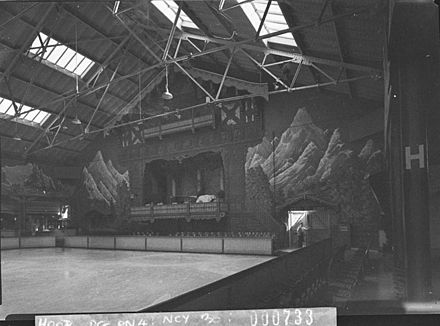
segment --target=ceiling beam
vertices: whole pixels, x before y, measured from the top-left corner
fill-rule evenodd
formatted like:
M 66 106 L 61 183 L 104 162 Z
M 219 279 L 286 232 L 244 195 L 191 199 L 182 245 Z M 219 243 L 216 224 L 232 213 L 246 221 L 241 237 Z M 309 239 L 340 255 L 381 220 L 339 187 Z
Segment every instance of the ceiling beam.
M 3 45 L 12 51 L 19 51 L 16 53 L 21 53 L 24 57 L 25 50 L 21 51 L 14 48 L 8 45 L 3 42 L 0 43 L 2 45 Z M 117 49 L 121 49 L 120 44 L 125 45 L 126 42 L 125 39 L 121 42 L 119 43 L 107 37 L 103 36 L 106 40 L 111 41 L 115 44 L 118 44 Z M 108 93 L 114 97 L 126 103 L 128 100 L 119 96 L 119 95 L 113 92 L 109 91 Z M 29 21 L 23 18 L 20 18 L 21 23 L 22 22 L 31 28 L 35 28 L 35 26 Z M 58 41 L 64 45 L 69 44 L 72 42 L 67 42 L 67 40 L 62 40 L 57 38 L 57 42 Z M 108 56 L 106 60 L 105 59 L 106 65 L 107 68 L 111 60 L 108 60 L 108 57 L 111 57 L 116 52 L 112 52 L 112 54 Z M 97 59 L 92 57 L 94 56 L 86 56 L 98 64 L 100 64 Z M 129 78 L 126 80 L 131 83 L 135 86 L 138 84 Z M 14 14 L 5 9 L 4 8 L 4 12 L 5 12 L 12 16 Z M 73 72 L 70 74 L 66 76 L 74 76 Z M 44 65 L 47 67 L 52 67 L 49 65 Z M 59 72 L 59 70 L 55 69 L 53 70 Z M 108 70 L 112 71 L 109 67 Z M 121 74 L 118 75 L 121 76 Z
M 216 8 L 211 5 L 207 2 L 202 2 L 208 7 L 211 12 L 230 35 L 234 40 L 235 38 L 236 33 L 237 34 L 235 25 L 223 16 L 224 14 Z M 239 72 L 243 69 L 240 65 L 239 66 L 233 58 L 232 60 L 232 64 Z M 230 52 L 224 52 L 226 51 L 222 52 L 225 56 L 227 61 L 229 61 Z
M 43 86 L 34 82 L 32 86 L 32 87 L 55 96 L 63 96 L 63 94 L 59 93 L 56 91 Z M 40 108 L 40 106 L 34 105 L 32 107 L 49 113 L 55 114 L 59 114 L 60 112 L 49 108 L 48 106 L 43 108 Z M 14 75 L 10 75 L 10 80 L 13 81 L 15 80 L 19 82 L 26 84 L 30 82 L 28 80 L 18 76 Z M 95 108 L 86 103 L 82 102 L 83 101 L 79 101 L 76 103 L 81 104 L 81 108 L 84 108 L 91 111 L 95 110 Z M 107 116 L 111 116 L 113 115 L 104 111 L 100 111 L 101 114 L 106 114 Z M 76 116 L 67 115 L 65 116 L 73 120 Z M 100 126 L 96 125 L 92 125 L 93 127 L 100 128 Z M 85 116 L 79 118 L 86 120 Z M 30 107 L 32 103 L 27 103 L 29 104 Z
M 118 42 L 108 38 L 108 36 L 95 24 L 89 20 L 87 19 L 78 12 L 73 10 L 65 5 L 62 5 L 62 9 L 71 16 L 75 19 L 79 20 L 79 21 L 93 30 L 97 33 L 104 37 L 114 44 L 115 46 L 119 46 Z M 137 59 L 135 60 L 140 60 L 144 63 L 150 65 L 148 64 L 152 64 L 152 62 L 145 61 L 141 58 L 137 56 L 133 51 L 127 50 L 127 53 L 131 55 Z M 103 5 L 105 4 L 103 1 Z
M 191 56 L 178 57 L 176 60 L 182 61 L 194 58 L 208 54 L 212 51 L 219 52 L 226 48 L 240 47 L 249 50 L 265 54 L 270 54 L 293 59 L 298 63 L 302 60 L 304 65 L 310 65 L 310 62 L 337 67 L 343 67 L 354 71 L 365 72 L 378 75 L 382 74 L 381 68 L 373 67 L 364 65 L 337 61 L 330 59 L 316 57 L 304 55 L 296 52 L 273 49 L 262 46 L 256 45 L 253 39 L 238 41 L 233 41 L 186 32 L 176 31 L 175 38 L 182 38 L 183 40 L 190 39 L 205 41 L 214 44 L 221 45 L 216 49 L 211 49 L 205 50 L 200 53 L 196 53 Z M 142 25 L 144 29 L 157 32 L 159 30 L 165 32 L 169 32 L 167 29 L 151 27 L 144 25 Z M 294 30 L 298 30 L 309 27 L 310 24 L 307 24 L 299 26 Z M 266 35 L 258 37 L 263 39 Z
M 8 78 L 10 74 L 14 69 L 16 64 L 21 57 L 25 50 L 29 48 L 36 36 L 40 31 L 45 22 L 46 18 L 48 17 L 52 10 L 55 6 L 55 3 L 51 3 L 46 10 L 39 20 L 36 26 L 33 26 L 32 31 L 26 35 L 27 37 L 18 51 L 10 62 L 6 70 L 1 73 L 1 78 Z M 19 19 L 23 19 L 20 16 Z M 47 4 L 43 4 L 43 6 L 45 5 Z
M 33 80 L 24 80 L 24 79 L 17 76 L 11 75 L 11 77 L 17 79 L 21 80 L 21 81 L 38 88 L 44 90 L 46 90 L 43 86 L 38 86 L 38 84 Z M 24 55 L 22 60 L 30 64 L 31 65 L 35 64 L 36 61 Z M 50 66 L 43 64 L 45 63 L 38 62 L 39 67 L 46 67 L 53 70 L 55 72 L 62 73 L 64 76 L 64 73 L 60 72 L 56 69 L 50 67 Z M 14 49 L 12 47 L 2 41 L 0 41 L 0 45 L 1 45 L 10 49 Z M 91 109 L 92 110 L 96 109 L 95 108 L 86 103 L 79 101 L 81 104 Z M 102 110 L 98 110 L 100 114 L 104 114 L 108 116 L 112 115 L 106 111 Z M 123 99 L 113 95 L 114 94 L 108 93 L 126 104 L 127 100 Z M 55 93 L 61 96 L 62 94 L 51 90 L 47 90 L 48 91 L 52 93 Z M 66 77 L 70 79 L 70 78 L 67 74 Z M 2 74 L 2 71 L 0 71 L 0 74 Z
M 296 27 L 295 22 L 290 11 L 293 11 L 293 9 L 290 5 L 285 2 L 281 2 L 280 1 L 279 6 L 285 19 L 286 19 L 287 25 L 291 28 Z M 307 52 L 304 45 L 303 38 L 298 31 L 292 31 L 291 33 L 294 39 L 301 54 L 307 55 Z M 315 70 L 309 65 L 308 64 L 307 68 L 315 82 L 315 83 L 319 83 L 319 78 Z
M 200 29 L 205 35 L 209 37 L 213 37 L 213 35 L 210 31 L 208 26 L 204 24 L 202 20 L 198 17 L 185 1 L 180 1 L 178 2 L 182 4 L 182 9 L 188 16 Z M 209 59 L 216 65 L 220 65 L 221 67 L 221 63 L 216 59 L 212 56 L 209 56 Z M 226 50 L 221 52 L 221 53 L 225 54 Z M 157 32 L 160 32 L 159 28 Z
M 341 35 L 338 28 L 337 21 L 334 21 L 332 24 L 333 31 L 337 42 L 336 42 L 338 46 L 338 52 L 341 62 L 346 62 L 348 57 L 344 54 L 346 53 L 344 43 L 342 42 Z M 332 0 L 326 0 L 331 2 L 328 8 L 331 16 L 334 16 L 335 12 L 335 8 L 334 3 Z M 348 83 L 347 85 L 351 99 L 352 98 L 354 97 L 354 92 L 353 85 L 352 83 Z M 354 77 L 344 68 L 343 67 L 342 76 L 345 78 L 349 78 Z

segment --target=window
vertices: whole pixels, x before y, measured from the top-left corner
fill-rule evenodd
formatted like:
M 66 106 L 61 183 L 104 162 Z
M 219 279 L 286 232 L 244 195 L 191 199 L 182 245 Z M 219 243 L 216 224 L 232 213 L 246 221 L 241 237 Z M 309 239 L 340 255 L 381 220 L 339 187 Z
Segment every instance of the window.
M 272 2 L 260 33 L 261 36 L 289 28 L 280 8 L 276 0 Z M 253 1 L 241 4 L 241 7 L 256 31 L 257 31 L 267 6 L 268 0 L 253 0 Z M 291 33 L 287 33 L 280 35 L 265 39 L 262 41 L 267 45 L 268 42 L 282 44 L 290 46 L 296 46 L 296 43 Z
M 22 113 L 16 121 L 27 124 L 31 123 L 41 125 L 47 120 L 50 115 L 49 113 L 24 105 L 17 103 L 16 104 L 19 108 L 21 105 L 21 111 Z M 5 116 L 15 116 L 15 111 L 14 107 L 13 102 L 7 99 L 0 97 L 0 115 Z
M 54 65 L 77 75 L 82 78 L 94 64 L 92 60 L 86 57 L 72 49 L 62 44 L 40 32 L 34 40 L 29 50 L 29 55 L 35 59 L 42 58 L 46 61 L 42 62 L 49 62 Z
M 159 10 L 173 23 L 174 23 L 178 9 L 178 5 L 172 0 L 151 0 L 151 3 Z M 181 10 L 177 26 L 180 30 L 183 27 L 193 28 L 194 29 L 198 29 L 198 26 L 185 14 L 183 10 Z

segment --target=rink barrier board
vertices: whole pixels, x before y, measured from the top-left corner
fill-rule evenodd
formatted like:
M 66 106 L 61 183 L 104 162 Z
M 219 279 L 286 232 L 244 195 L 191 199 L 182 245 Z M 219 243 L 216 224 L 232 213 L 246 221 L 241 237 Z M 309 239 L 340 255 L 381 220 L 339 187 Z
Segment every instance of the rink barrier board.
M 74 237 L 65 237 L 64 247 L 98 249 L 135 250 L 174 252 L 220 253 L 229 254 L 264 255 L 272 255 L 273 251 L 272 243 L 272 239 L 268 238 L 254 239 L 256 238 L 248 238 L 194 237 L 151 236 L 88 236 L 86 242 L 85 237 L 72 236 Z M 71 245 L 79 242 L 82 245 Z M 73 240 L 76 238 L 83 238 L 80 240 Z M 88 245 L 84 245 L 87 241 Z
M 1 238 L 1 250 L 14 249 L 38 248 L 48 248 L 55 247 L 55 237 L 49 236 L 38 236 L 34 237 L 9 237 Z
M 185 252 L 213 253 L 222 253 L 222 247 L 223 247 L 222 243 L 224 239 L 220 238 L 198 238 L 182 237 L 182 251 Z
M 145 251 L 146 249 L 146 241 L 145 237 L 135 236 L 117 236 L 115 237 L 116 245 L 115 249 L 120 250 L 138 250 Z
M 226 254 L 267 255 L 272 255 L 272 240 L 269 238 L 263 238 L 259 239 L 251 238 L 189 237 L 155 236 L 66 236 L 64 239 L 64 247 L 69 248 L 103 249 L 116 250 L 160 251 L 169 252 L 221 253 Z M 34 248 L 44 248 L 55 247 L 55 237 L 51 236 L 37 236 L 35 237 L 17 237 L 1 238 L 1 246 L 2 250 L 11 249 Z
M 88 248 L 88 237 L 86 236 L 69 236 L 64 238 L 64 247 L 75 248 Z

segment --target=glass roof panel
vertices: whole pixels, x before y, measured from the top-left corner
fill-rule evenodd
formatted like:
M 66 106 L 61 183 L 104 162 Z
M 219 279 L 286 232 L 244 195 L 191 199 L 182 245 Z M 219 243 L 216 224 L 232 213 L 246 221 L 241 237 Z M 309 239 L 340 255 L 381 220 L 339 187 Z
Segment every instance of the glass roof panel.
M 82 61 L 76 68 L 73 72 L 78 75 L 83 76 L 84 76 L 91 67 L 93 65 L 93 61 L 85 57 L 84 58 Z
M 276 0 L 272 2 L 260 33 L 261 36 L 282 30 L 289 27 Z M 257 31 L 267 6 L 268 0 L 255 0 L 241 4 L 241 7 L 244 12 L 255 29 Z M 267 45 L 268 42 L 275 43 L 279 43 L 291 46 L 296 46 L 296 43 L 291 33 L 287 33 L 280 35 L 265 39 L 262 41 Z
M 55 65 L 58 60 L 59 60 L 66 50 L 67 49 L 60 47 L 62 46 L 56 46 L 50 54 L 46 59 L 50 62 L 54 63 Z
M 171 23 L 174 23 L 175 18 L 178 10 L 178 6 L 175 1 L 171 0 L 151 0 L 151 3 L 159 10 L 169 19 Z M 187 16 L 183 10 L 182 10 L 179 17 L 177 26 L 180 30 L 183 27 L 187 27 L 195 29 L 198 29 L 198 26 Z
M 57 65 L 63 68 L 65 68 L 70 61 L 75 57 L 75 51 L 72 50 L 68 48 L 67 49 L 65 53 L 64 52 L 60 59 L 56 62 Z
M 26 105 L 23 105 L 21 109 L 22 112 L 26 112 L 19 116 L 19 119 L 17 119 L 17 122 L 26 123 L 32 122 L 40 124 L 44 123 L 50 115 L 50 113 L 33 108 Z M 0 113 L 10 116 L 15 116 L 15 111 L 12 102 L 8 99 L 0 97 Z M 21 105 L 20 103 L 16 102 L 17 106 Z
M 33 119 L 42 111 L 36 110 L 32 110 L 34 111 L 30 111 L 27 115 L 26 113 L 26 116 L 22 116 L 22 118 L 27 119 L 25 120 L 33 121 Z M 24 108 L 26 107 L 24 106 L 22 110 L 25 108 L 25 111 L 27 111 L 33 108 L 28 107 Z
M 84 57 L 77 54 L 72 57 L 72 58 L 65 68 L 66 70 L 71 71 L 73 72 L 81 63 Z
M 46 112 L 42 111 L 38 111 L 40 112 L 34 117 L 32 121 L 37 123 L 41 125 L 42 124 L 45 122 L 50 115 Z
M 0 104 L 0 112 L 2 113 L 6 113 L 11 106 L 12 104 L 12 102 L 6 99 L 2 99 L 1 103 Z
M 28 51 L 33 54 L 39 54 L 36 56 L 41 56 L 49 62 L 69 72 L 74 73 L 81 77 L 82 77 L 94 63 L 92 60 L 84 56 L 71 48 L 64 45 L 40 32 L 39 36 L 35 38 L 30 49 Z M 43 44 L 42 46 L 40 39 L 41 38 L 45 44 L 47 40 L 49 46 L 44 54 L 41 53 Z

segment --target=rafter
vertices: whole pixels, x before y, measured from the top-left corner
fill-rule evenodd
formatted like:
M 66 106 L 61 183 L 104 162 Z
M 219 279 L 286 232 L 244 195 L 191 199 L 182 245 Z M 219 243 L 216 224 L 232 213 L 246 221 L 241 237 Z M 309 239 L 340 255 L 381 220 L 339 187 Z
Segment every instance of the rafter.
M 32 43 L 36 36 L 40 31 L 50 13 L 55 6 L 55 3 L 51 3 L 45 12 L 41 17 L 37 25 L 33 27 L 31 32 L 27 34 L 28 36 L 9 64 L 6 70 L 1 73 L 1 78 L 7 78 L 15 67 L 15 66 L 18 61 L 22 56 L 25 51 Z M 23 19 L 20 16 L 19 19 Z
M 116 47 L 120 50 L 125 44 L 128 40 L 127 41 L 123 40 L 123 41 L 119 43 L 107 37 L 104 39 L 109 40 L 111 40 L 114 44 L 119 45 Z M 127 103 L 127 99 L 121 97 L 117 94 L 113 92 L 109 92 L 109 94 L 120 100 Z M 31 28 L 35 27 L 32 23 L 27 20 L 23 18 L 20 18 L 21 23 L 22 22 Z M 2 42 L 0 43 L 0 44 L 14 51 L 18 50 Z M 65 40 L 57 40 L 59 41 L 64 45 L 68 44 L 72 43 Z M 107 60 L 110 58 L 107 58 L 105 62 L 107 63 L 106 66 L 109 70 L 108 66 L 111 60 Z M 136 85 L 136 82 L 128 78 L 127 81 L 133 83 L 131 84 Z M 99 64 L 98 60 L 95 59 L 97 58 L 89 58 L 91 59 L 98 64 Z M 8 13 L 9 15 L 13 15 L 12 13 L 5 9 L 4 12 Z M 48 64 L 48 65 L 45 65 L 50 67 L 53 66 Z M 23 51 L 19 53 L 25 53 L 24 49 Z M 118 46 L 122 44 L 123 45 L 122 47 Z M 125 38 L 127 38 L 127 35 L 125 35 Z M 68 75 L 74 75 L 69 73 Z M 54 69 L 57 71 L 59 70 Z
M 70 98 L 69 97 L 65 97 L 60 93 L 54 90 L 48 88 L 42 85 L 38 84 L 34 82 L 32 86 L 33 87 L 42 91 L 50 94 L 57 97 L 63 97 L 66 99 Z M 49 108 L 48 106 L 44 105 L 42 105 L 38 106 L 30 104 L 33 108 L 37 109 L 54 114 L 60 113 L 56 111 Z M 31 81 L 15 75 L 10 75 L 10 80 L 15 80 L 19 82 L 27 84 Z M 87 103 L 80 101 L 76 102 L 82 105 L 80 106 L 91 111 L 93 111 L 95 108 L 91 106 Z M 107 112 L 103 111 L 98 111 L 101 113 L 99 114 L 104 114 L 107 116 L 111 116 L 111 114 Z M 71 116 L 67 116 L 72 119 L 75 117 Z
M 12 51 L 19 51 L 3 41 L 0 41 L 0 45 L 11 50 Z M 109 94 L 118 99 L 124 102 L 127 102 L 127 99 L 121 97 L 113 92 L 109 92 Z M 24 55 L 21 57 L 23 61 L 32 60 L 32 63 L 31 61 L 27 61 L 31 64 L 32 64 L 36 61 L 30 57 Z M 43 67 L 47 67 L 51 68 L 51 65 L 42 64 L 41 69 L 43 65 Z M 58 72 L 60 71 L 54 68 L 53 67 L 54 72 Z M 67 74 L 65 75 L 70 76 L 70 72 L 69 74 Z M 29 83 L 32 84 L 31 80 Z M 104 112 L 106 111 L 102 111 L 100 112 Z M 29 26 L 34 26 L 32 25 L 31 25 Z M 72 74 L 71 74 L 72 76 L 74 75 Z M 0 73 L 1 75 L 1 71 Z
M 216 18 L 217 18 L 220 23 L 231 36 L 234 40 L 237 33 L 236 28 L 233 23 L 226 19 L 223 12 L 212 6 L 208 3 L 206 3 L 209 9 Z M 242 67 L 236 63 L 234 59 L 233 58 L 231 63 L 238 71 L 242 70 Z M 229 61 L 229 53 L 225 52 L 223 52 L 227 60 Z
M 31 9 L 37 6 L 40 3 L 33 3 L 28 7 L 22 10 L 18 13 L 9 19 L 5 22 L 0 25 L 0 29 L 3 29 L 4 27 L 5 26 L 14 20 L 20 17 L 30 10 Z
M 70 7 L 69 9 L 66 5 L 61 6 L 65 12 L 69 14 L 73 18 L 78 20 L 93 30 L 100 35 L 107 38 L 108 39 L 107 35 L 95 24 L 92 22 L 88 20 L 79 13 L 77 11 L 73 11 Z M 128 49 L 128 54 L 129 54 L 138 60 L 140 60 L 144 63 L 146 64 L 150 64 L 153 62 L 148 62 L 139 57 L 133 52 L 129 50 Z M 118 46 L 118 42 L 109 39 L 114 45 Z
M 182 9 L 186 14 L 200 29 L 205 35 L 209 37 L 213 37 L 213 35 L 210 31 L 208 26 L 206 26 L 200 18 L 194 12 L 185 1 L 180 1 L 178 2 L 182 4 Z M 216 65 L 221 65 L 221 63 L 216 59 L 212 56 L 207 57 Z M 191 42 L 190 44 L 195 47 L 197 48 L 195 44 Z M 179 42 L 183 39 L 179 38 Z M 225 51 L 222 51 L 223 54 L 225 54 Z M 201 52 L 200 48 L 198 51 Z M 160 29 L 157 30 L 160 31 Z
M 114 39 L 109 39 L 106 35 L 95 26 L 91 23 L 87 21 L 73 12 L 72 12 L 64 6 L 62 8 L 64 11 L 66 13 L 73 17 L 73 18 L 78 20 L 90 28 L 91 28 L 100 35 L 110 41 L 115 45 L 117 49 L 120 49 L 124 46 L 119 46 L 129 40 L 123 40 L 123 41 L 119 43 L 113 40 Z M 108 89 L 107 93 L 120 100 L 125 103 L 129 103 L 129 100 L 122 98 L 118 95 Z M 137 86 L 137 83 L 130 78 L 131 76 L 127 78 L 120 78 L 119 81 L 127 80 L 128 82 L 132 83 L 133 86 Z M 32 28 L 34 27 L 32 23 L 22 18 L 19 19 Z M 142 60 L 130 51 L 126 51 L 131 55 L 140 60 Z M 106 65 L 107 69 L 111 71 L 108 67 L 110 60 L 106 60 Z M 100 89 L 93 89 L 95 90 L 88 93 L 89 95 L 95 92 Z M 98 112 L 107 114 L 107 112 L 100 109 Z M 117 74 L 118 77 L 123 77 L 123 74 Z M 58 40 L 65 44 L 64 40 Z M 98 62 L 95 58 L 93 61 Z M 107 88 L 107 84 L 103 87 Z M 113 51 L 114 54 L 118 51 Z M 129 37 L 129 35 L 125 37 Z M 94 77 L 96 78 L 96 74 Z
M 338 54 L 341 61 L 342 62 L 346 62 L 347 60 L 346 55 L 344 55 L 344 49 L 336 21 L 334 21 L 332 25 L 338 48 Z M 332 17 L 335 13 L 335 9 L 334 4 L 332 0 L 328 0 L 326 1 L 330 1 L 330 6 L 329 4 L 328 9 Z M 341 75 L 346 78 L 351 78 L 351 76 L 349 72 L 344 68 L 340 68 L 344 70 L 342 72 L 341 70 Z M 348 86 L 349 94 L 352 99 L 354 96 L 354 92 L 353 85 L 349 83 Z
M 296 27 L 293 19 L 292 16 L 289 12 L 289 10 L 292 10 L 290 6 L 284 2 L 279 2 L 279 6 L 284 16 L 289 27 Z M 303 39 L 299 32 L 292 32 L 295 41 L 299 51 L 302 54 L 307 55 L 303 42 Z M 307 68 L 312 77 L 316 83 L 319 83 L 319 79 L 316 72 L 312 69 L 310 65 Z M 321 18 L 322 17 L 317 18 L 320 20 Z
M 108 84 L 103 93 L 91 117 L 90 117 L 86 127 L 85 130 L 88 130 L 92 122 L 102 103 L 102 102 L 108 91 L 110 86 L 110 84 Z M 114 79 L 119 69 L 120 65 L 122 61 L 122 56 L 121 58 L 109 81 L 110 82 Z

